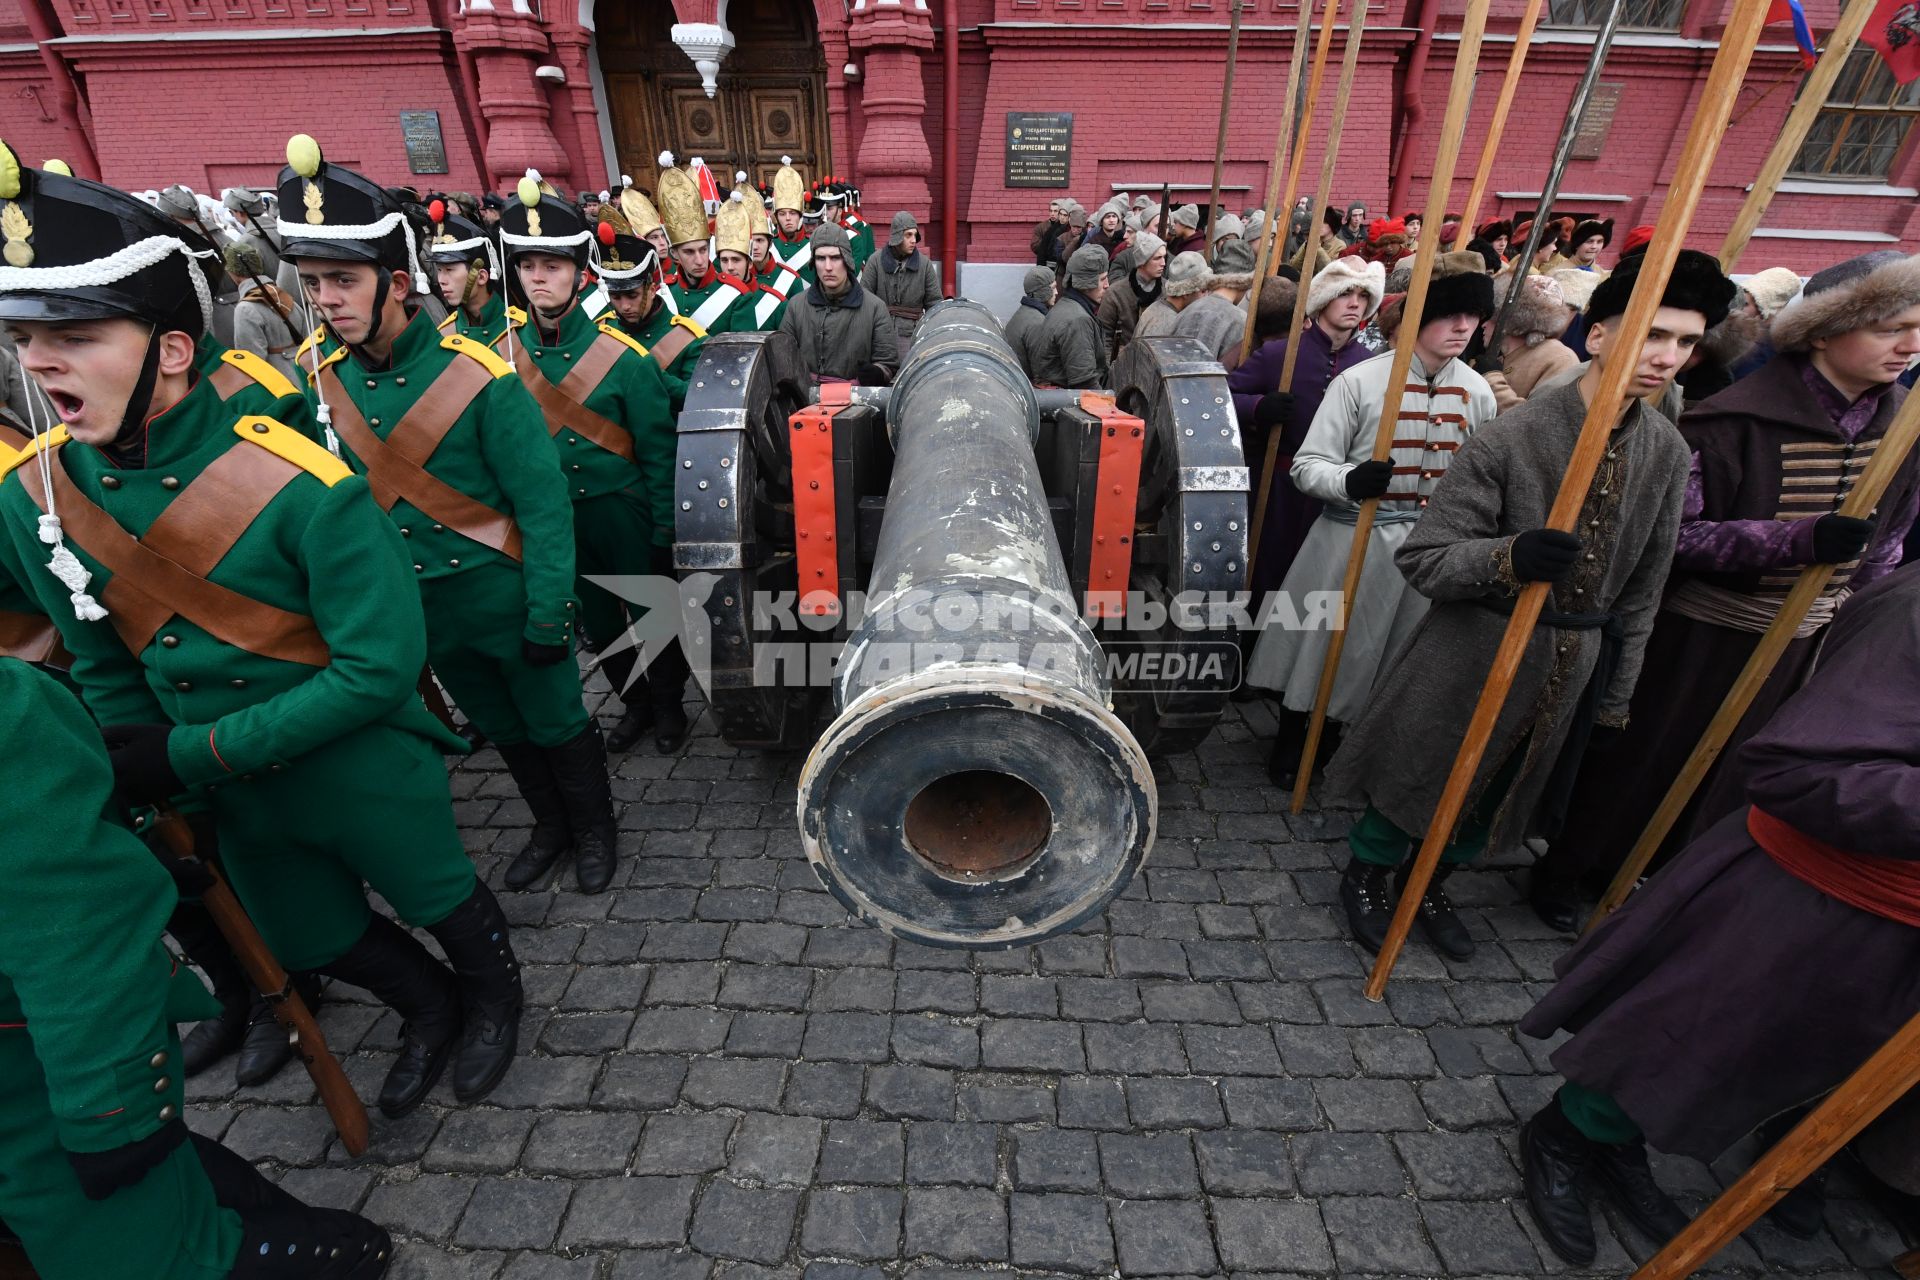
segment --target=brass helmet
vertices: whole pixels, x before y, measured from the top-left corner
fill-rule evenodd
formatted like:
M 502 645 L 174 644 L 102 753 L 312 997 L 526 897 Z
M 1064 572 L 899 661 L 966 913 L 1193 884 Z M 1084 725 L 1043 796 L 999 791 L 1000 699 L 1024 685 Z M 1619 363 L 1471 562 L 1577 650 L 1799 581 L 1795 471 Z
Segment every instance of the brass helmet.
M 748 257 L 751 253 L 751 242 L 756 218 L 764 225 L 765 215 L 756 196 L 750 196 L 746 183 L 746 176 L 743 171 L 736 174 L 737 183 L 726 201 L 722 203 L 715 217 L 715 253 L 732 251 Z
M 706 240 L 710 232 L 697 181 L 693 175 L 674 166 L 672 152 L 663 151 L 659 158 L 661 171 L 656 193 L 670 246 Z
M 782 155 L 781 168 L 774 174 L 772 210 L 776 213 L 782 210 L 804 212 L 806 204 L 806 185 L 797 169 L 793 166 L 791 157 Z

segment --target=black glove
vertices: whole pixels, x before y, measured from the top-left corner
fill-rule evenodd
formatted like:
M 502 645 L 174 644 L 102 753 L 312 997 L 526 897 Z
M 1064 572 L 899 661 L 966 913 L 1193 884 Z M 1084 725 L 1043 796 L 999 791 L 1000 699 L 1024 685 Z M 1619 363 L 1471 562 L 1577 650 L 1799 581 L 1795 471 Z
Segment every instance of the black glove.
M 571 649 L 568 644 L 548 644 L 528 639 L 523 637 L 521 646 L 523 659 L 530 667 L 546 667 L 558 664 L 570 656 Z
M 154 843 L 149 843 L 149 850 L 173 879 L 179 897 L 185 900 L 198 900 L 214 883 L 214 878 L 205 864 L 199 858 L 185 859 L 177 857 L 167 850 L 154 847 Z
M 1565 576 L 1575 563 L 1583 547 L 1581 540 L 1573 534 L 1553 529 L 1535 529 L 1516 535 L 1511 545 L 1511 563 L 1514 577 L 1522 582 L 1543 581 L 1554 582 Z
M 888 386 L 892 380 L 887 370 L 873 363 L 867 363 L 858 367 L 854 379 L 856 383 L 863 386 L 878 387 Z
M 163 802 L 186 788 L 171 765 L 167 748 L 171 725 L 149 723 L 102 726 L 101 733 L 109 754 L 117 791 L 124 802 L 134 804 Z
M 87 1199 L 103 1201 L 116 1192 L 136 1184 L 187 1139 L 189 1132 L 183 1121 L 176 1116 L 147 1137 L 106 1151 L 86 1153 L 67 1152 L 67 1158 Z
M 1370 460 L 1356 465 L 1347 474 L 1344 479 L 1345 490 L 1350 499 L 1357 501 L 1379 498 L 1388 491 L 1393 475 L 1391 462 L 1386 460 Z
M 1848 562 L 1862 553 L 1868 545 L 1873 529 L 1872 521 L 1836 514 L 1830 514 L 1816 519 L 1813 530 L 1813 558 L 1815 563 L 1836 564 Z
M 1257 405 L 1254 416 L 1255 427 L 1270 437 L 1276 430 L 1283 431 L 1292 425 L 1294 413 L 1294 397 L 1288 392 L 1275 391 L 1262 396 Z

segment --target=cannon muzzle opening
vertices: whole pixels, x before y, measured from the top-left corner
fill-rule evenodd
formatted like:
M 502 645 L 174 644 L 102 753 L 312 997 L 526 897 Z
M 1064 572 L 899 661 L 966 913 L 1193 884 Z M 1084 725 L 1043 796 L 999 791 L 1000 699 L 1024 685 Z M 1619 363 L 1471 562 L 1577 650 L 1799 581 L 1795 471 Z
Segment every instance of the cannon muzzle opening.
M 996 769 L 969 769 L 945 775 L 926 785 L 908 804 L 901 831 L 909 849 L 940 874 L 959 883 L 980 883 L 1019 875 L 1046 846 L 1052 830 L 1051 808 L 1042 793 L 1025 780 Z

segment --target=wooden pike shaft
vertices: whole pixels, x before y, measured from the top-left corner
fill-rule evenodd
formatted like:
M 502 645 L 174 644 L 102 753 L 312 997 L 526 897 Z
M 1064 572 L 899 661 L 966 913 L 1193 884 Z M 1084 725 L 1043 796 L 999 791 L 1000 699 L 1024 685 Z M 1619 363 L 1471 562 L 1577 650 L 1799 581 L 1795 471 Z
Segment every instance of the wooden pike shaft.
M 1732 272 L 1793 159 L 1797 156 L 1818 113 L 1826 106 L 1828 95 L 1876 7 L 1877 0 L 1849 0 L 1815 67 L 1808 75 L 1778 139 L 1750 189 L 1726 237 L 1719 254 L 1723 271 Z
M 1322 23 L 1299 123 L 1297 144 L 1290 159 L 1286 181 L 1280 204 L 1280 210 L 1290 226 L 1292 206 L 1298 192 L 1306 151 L 1306 143 L 1311 134 L 1317 100 L 1329 55 L 1340 0 L 1329 0 L 1322 16 Z M 1282 255 L 1283 260 L 1285 239 L 1281 239 Z M 1274 270 L 1276 274 L 1280 263 L 1275 263 Z M 1365 0 L 1351 0 L 1362 4 Z
M 1374 460 L 1388 460 L 1410 369 L 1414 346 L 1435 262 L 1440 253 L 1439 236 L 1460 151 L 1490 0 L 1470 0 L 1465 14 L 1409 288 L 1403 304 L 1403 319 L 1394 347 L 1394 354 L 1371 455 Z M 1361 502 L 1342 585 L 1339 628 L 1331 631 L 1292 798 L 1292 813 L 1303 811 L 1346 636 L 1379 501 L 1371 499 Z
M 1710 171 L 1712 162 L 1766 16 L 1770 0 L 1736 0 L 1703 91 L 1629 306 L 1609 340 L 1607 355 L 1574 451 L 1548 517 L 1549 528 L 1571 531 L 1627 396 L 1627 388 Z M 1452 834 L 1547 597 L 1549 583 L 1531 581 L 1520 593 L 1434 814 L 1399 898 L 1394 917 L 1364 992 L 1370 1000 L 1380 1000 L 1448 840 Z
M 1488 133 L 1472 182 L 1452 249 L 1459 250 L 1473 237 L 1479 209 L 1490 181 L 1491 172 L 1530 47 L 1531 39 L 1544 5 L 1544 0 L 1530 0 L 1516 32 L 1515 43 L 1496 102 Z
M 1206 212 L 1209 241 L 1212 237 L 1212 220 L 1219 205 L 1225 151 L 1236 68 L 1244 0 L 1229 0 L 1230 14 L 1230 27 L 1212 178 L 1210 199 Z
M 1269 263 L 1273 256 L 1281 218 L 1276 208 L 1293 131 L 1298 86 L 1305 67 L 1307 39 L 1312 23 L 1313 0 L 1301 0 L 1279 125 L 1270 166 L 1266 198 L 1267 217 L 1256 258 L 1254 305 L 1248 306 L 1240 356 L 1243 362 L 1251 351 L 1257 310 L 1258 284 L 1270 274 Z M 1256 508 L 1250 533 L 1256 548 L 1260 514 Z M 1283 236 L 1277 243 L 1284 248 Z
M 1811 606 L 1827 586 L 1836 569 L 1829 563 L 1804 567 L 1710 723 L 1610 885 L 1587 926 L 1589 931 L 1624 903 L 1765 684 Z M 1920 402 L 1910 395 L 1835 514 L 1865 519 L 1871 515 L 1920 437 Z
M 1657 1254 L 1633 1274 L 1633 1280 L 1683 1280 L 1754 1223 L 1777 1202 L 1829 1159 L 1920 1081 L 1920 1016 L 1916 1016 L 1812 1111 L 1793 1131 L 1766 1153 Z
M 1309 244 L 1316 243 L 1319 212 L 1329 199 L 1344 119 L 1356 73 L 1358 56 L 1365 25 L 1366 6 L 1363 0 L 1353 7 L 1325 148 L 1321 176 L 1309 234 Z M 1259 555 L 1259 535 L 1274 485 L 1281 433 L 1275 431 L 1267 441 L 1250 529 L 1249 574 Z M 1305 273 L 1297 291 L 1278 390 L 1290 391 L 1296 363 L 1299 336 L 1302 331 L 1311 273 Z M 1249 321 L 1259 300 L 1257 288 L 1249 303 Z M 1256 274 L 1255 280 L 1264 281 L 1265 275 Z M 1311 252 L 1303 261 L 1312 262 Z

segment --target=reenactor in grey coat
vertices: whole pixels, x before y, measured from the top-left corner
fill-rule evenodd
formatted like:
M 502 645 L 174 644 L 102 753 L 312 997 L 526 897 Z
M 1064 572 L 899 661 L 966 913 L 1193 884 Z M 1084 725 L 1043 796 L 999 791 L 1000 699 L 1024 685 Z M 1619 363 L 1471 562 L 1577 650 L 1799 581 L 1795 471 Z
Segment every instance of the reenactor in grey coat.
M 229 346 L 262 356 L 297 386 L 304 378 L 294 357 L 304 338 L 303 313 L 295 302 L 268 278 L 260 254 L 245 240 L 229 243 L 222 254 L 227 271 L 241 291 L 234 309 L 234 337 Z
M 923 312 L 941 299 L 942 287 L 939 266 L 919 251 L 920 230 L 912 214 L 903 210 L 894 214 L 887 248 L 869 257 L 859 273 L 861 286 L 881 299 L 892 317 L 900 362 L 904 362 L 912 347 L 913 333 Z
M 1029 379 L 1033 380 L 1044 323 L 1055 297 L 1056 280 L 1053 268 L 1046 266 L 1036 266 L 1028 269 L 1023 281 L 1023 296 L 1004 328 L 1004 335 Z
M 789 303 L 780 327 L 797 341 L 801 358 L 812 380 L 845 380 L 867 385 L 888 385 L 898 365 L 893 323 L 885 303 L 853 278 L 851 242 L 846 230 L 828 221 L 815 228 L 810 236 L 811 260 L 817 279 Z
M 1036 384 L 1075 389 L 1104 389 L 1108 379 L 1108 362 L 1096 320 L 1097 308 L 1108 287 L 1108 254 L 1098 246 L 1088 245 L 1076 250 L 1067 261 L 1065 289 L 1046 317 L 1040 336 L 1038 356 L 1032 376 Z

